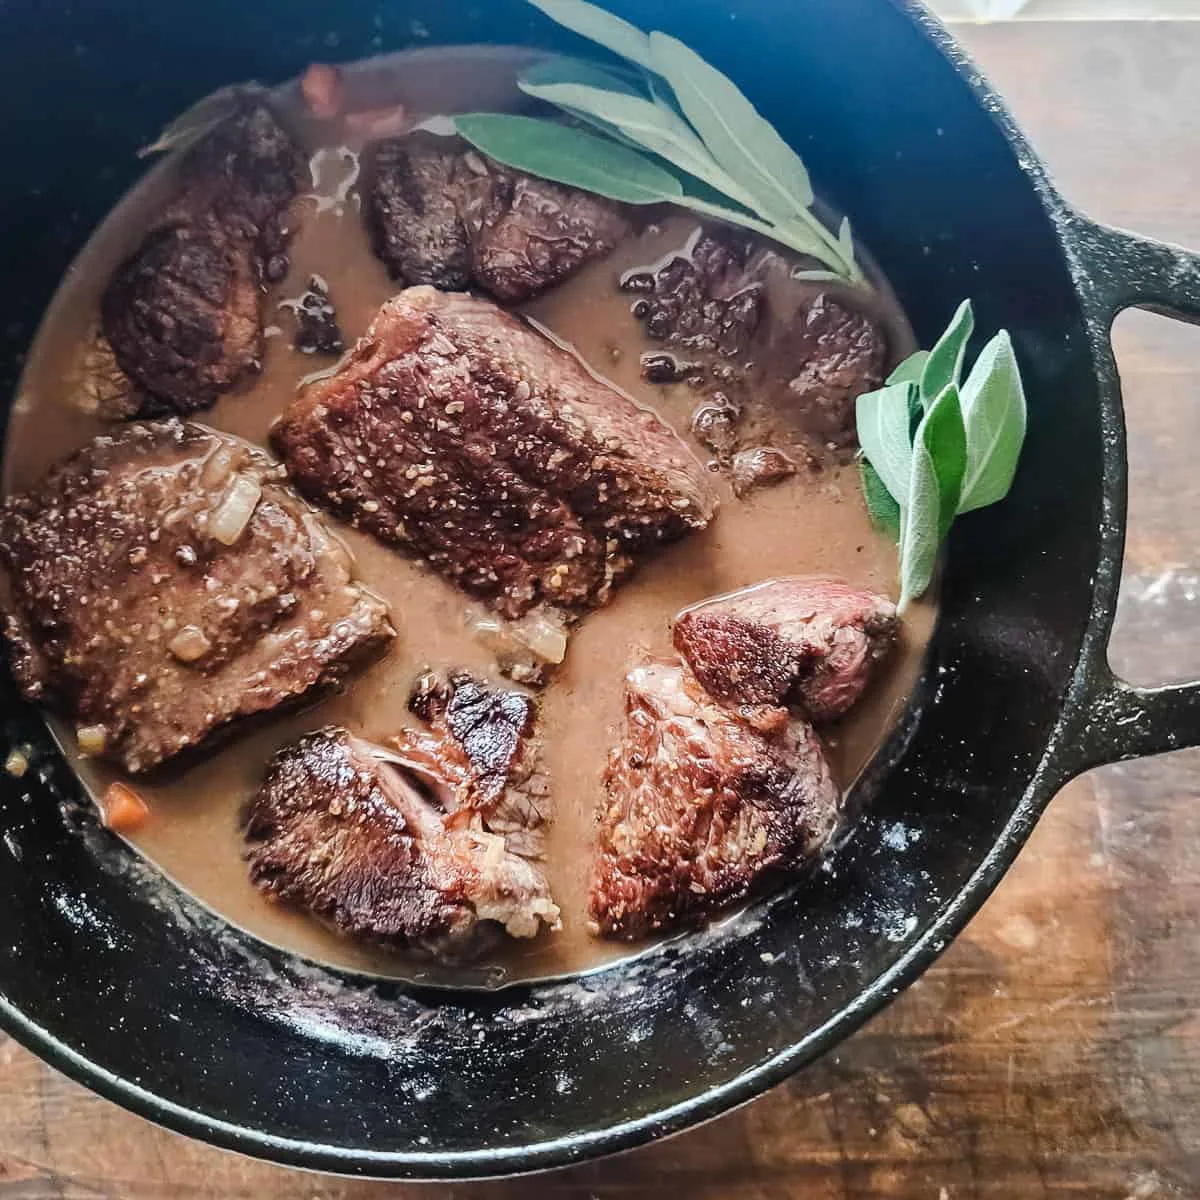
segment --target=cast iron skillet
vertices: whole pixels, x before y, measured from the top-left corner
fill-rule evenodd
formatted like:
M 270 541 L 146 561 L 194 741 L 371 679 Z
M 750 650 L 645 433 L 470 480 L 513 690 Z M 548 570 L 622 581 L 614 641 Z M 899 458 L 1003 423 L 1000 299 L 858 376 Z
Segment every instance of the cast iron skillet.
M 1200 258 L 1090 223 L 1065 205 L 988 85 L 921 8 L 882 0 L 612 0 L 624 16 L 680 35 L 739 82 L 803 153 L 823 190 L 848 213 L 892 280 L 925 345 L 965 294 L 974 297 L 981 329 L 1012 329 L 1031 397 L 1031 433 L 1018 483 L 1005 505 L 964 519 L 952 534 L 939 623 L 915 705 L 860 790 L 869 813 L 827 870 L 731 924 L 640 961 L 570 983 L 484 995 L 430 994 L 338 976 L 229 933 L 139 865 L 77 808 L 77 789 L 36 717 L 0 682 L 7 737 L 40 746 L 38 769 L 0 786 L 0 1025 L 57 1067 L 145 1117 L 224 1146 L 297 1165 L 371 1175 L 468 1176 L 534 1170 L 629 1146 L 710 1117 L 760 1092 L 836 1044 L 927 966 L 986 897 L 1063 781 L 1093 764 L 1200 743 L 1200 685 L 1141 691 L 1115 680 L 1105 659 L 1124 539 L 1125 461 L 1119 389 L 1107 333 L 1115 313 L 1133 304 L 1200 319 Z M 29 0 L 5 6 L 0 58 L 6 186 L 0 194 L 0 228 L 7 283 L 0 355 L 9 392 L 37 318 L 74 253 L 138 171 L 132 152 L 197 96 L 228 81 L 285 79 L 313 59 L 354 58 L 417 41 L 570 44 L 571 39 L 515 0 L 478 5 L 364 0 L 179 0 L 162 6 L 122 0 L 81 5 Z

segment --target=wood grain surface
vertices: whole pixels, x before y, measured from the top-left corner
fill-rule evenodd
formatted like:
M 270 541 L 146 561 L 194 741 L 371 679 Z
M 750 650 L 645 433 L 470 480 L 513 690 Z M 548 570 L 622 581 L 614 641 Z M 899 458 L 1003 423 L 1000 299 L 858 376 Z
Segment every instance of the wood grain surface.
M 0 1041 L 0 1200 L 217 1200 L 364 1200 L 387 1196 L 404 1200 L 602 1200 L 671 1195 L 697 1200 L 1028 1197 L 1200 1197 L 1200 751 L 1096 771 L 1058 796 L 1019 862 L 977 919 L 923 980 L 837 1052 L 773 1093 L 708 1127 L 621 1157 L 529 1180 L 449 1186 L 346 1181 L 286 1171 L 214 1150 L 149 1125 L 61 1078 L 12 1043 Z M 1200 23 L 998 26 L 962 29 L 962 36 L 1004 93 L 1071 198 L 1092 216 L 1200 248 Z M 1140 682 L 1200 675 L 1200 380 L 1200 331 L 1140 313 L 1123 316 L 1115 335 L 1129 410 L 1132 476 L 1131 530 L 1113 662 Z

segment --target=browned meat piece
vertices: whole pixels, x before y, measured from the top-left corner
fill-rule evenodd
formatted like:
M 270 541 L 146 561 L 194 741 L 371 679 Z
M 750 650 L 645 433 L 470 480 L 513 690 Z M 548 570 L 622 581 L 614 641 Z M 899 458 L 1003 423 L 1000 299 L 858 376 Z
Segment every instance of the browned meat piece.
M 263 350 L 262 328 L 259 316 L 259 284 L 252 252 L 245 242 L 229 235 L 215 222 L 165 227 L 150 234 L 134 257 L 119 269 L 103 295 L 102 324 L 120 367 L 147 393 L 136 411 L 142 415 L 173 412 L 185 415 L 208 406 L 251 370 L 257 370 Z
M 213 431 L 174 421 L 128 427 L 114 437 L 100 437 L 28 495 L 8 498 L 0 512 L 0 560 L 12 586 L 6 629 L 18 682 L 29 700 L 42 701 L 78 725 L 81 748 L 117 762 L 130 772 L 144 772 L 185 749 L 199 745 L 234 721 L 267 711 L 341 678 L 354 663 L 392 637 L 385 607 L 352 581 L 350 559 L 316 514 L 280 481 L 281 469 L 243 443 Z
M 409 285 L 427 284 L 446 290 L 464 290 L 471 282 L 471 239 L 460 214 L 464 184 L 462 176 L 465 145 L 458 139 L 417 131 L 409 135 L 373 143 L 367 156 L 364 216 L 375 254 L 386 264 L 392 275 Z
M 695 921 L 745 897 L 769 873 L 794 869 L 818 853 L 837 825 L 841 800 L 815 733 L 805 721 L 784 717 L 775 731 L 761 732 L 706 696 L 684 667 L 653 659 L 635 667 L 626 679 L 626 723 L 622 741 L 610 754 L 590 895 L 590 914 L 599 934 L 629 939 Z
M 365 215 L 374 250 L 396 277 L 408 284 L 430 284 L 446 290 L 462 290 L 472 283 L 507 303 L 517 303 L 559 284 L 585 263 L 608 254 L 629 233 L 629 222 L 619 207 L 608 200 L 515 171 L 488 160 L 459 139 L 418 131 L 374 144 L 368 161 Z
M 601 197 L 501 167 L 470 151 L 463 160 L 467 170 L 477 171 L 481 165 L 487 174 L 488 186 L 471 188 L 463 217 L 472 238 L 472 275 L 479 286 L 504 302 L 517 303 L 556 286 L 589 261 L 608 255 L 630 231 L 629 222 L 617 205 Z
M 776 354 L 781 365 L 794 364 L 787 375 L 787 403 L 802 430 L 817 443 L 845 449 L 856 445 L 855 398 L 882 385 L 888 353 L 887 333 L 865 312 L 847 307 L 824 294 L 798 312 L 795 320 L 779 329 L 767 359 Z
M 445 679 L 433 674 L 422 679 L 409 703 L 411 710 L 432 726 L 429 732 L 405 730 L 393 740 L 401 760 L 444 778 L 453 795 L 446 808 L 465 815 L 478 814 L 487 831 L 504 835 L 510 850 L 536 858 L 542 851 L 541 829 L 548 818 L 549 798 L 548 781 L 540 766 L 539 748 L 534 738 L 536 705 L 526 692 L 486 684 L 465 672 L 453 672 Z
M 263 892 L 311 911 L 351 937 L 423 950 L 451 961 L 470 957 L 486 945 L 487 934 L 502 929 L 516 938 L 534 937 L 543 925 L 557 928 L 559 915 L 540 870 L 506 851 L 503 838 L 447 819 L 429 796 L 430 784 L 391 760 L 389 754 L 335 727 L 310 734 L 278 753 L 247 813 L 246 836 L 251 879 Z
M 286 272 L 287 210 L 296 194 L 302 159 L 298 149 L 264 104 L 253 102 L 219 125 L 188 152 L 180 168 L 179 191 L 156 220 L 139 249 L 116 271 L 101 300 L 101 327 L 121 369 L 142 394 L 136 404 L 124 404 L 110 415 L 189 413 L 209 405 L 260 366 L 262 354 L 261 288 L 264 281 L 275 282 Z
M 745 354 L 764 314 L 765 296 L 763 277 L 764 252 L 756 249 L 751 237 L 700 229 L 682 253 L 671 255 L 652 271 L 633 271 L 622 277 L 622 289 L 640 296 L 633 306 L 634 315 L 644 322 L 648 335 L 693 352 L 735 357 Z
M 386 542 L 402 544 L 467 591 L 511 618 L 542 602 L 576 613 L 601 605 L 634 559 L 709 523 L 716 507 L 702 468 L 668 427 L 590 374 L 574 357 L 489 301 L 414 287 L 387 301 L 341 371 L 306 388 L 282 417 L 272 434 L 293 478 L 306 494 Z
M 706 690 L 722 703 L 747 706 L 799 704 L 815 722 L 827 721 L 843 715 L 860 697 L 877 662 L 888 653 L 899 627 L 894 605 L 884 597 L 828 578 L 784 577 L 705 602 L 684 611 L 674 622 L 674 644 Z
M 777 447 L 759 446 L 740 451 L 734 456 L 732 464 L 733 488 L 737 497 L 743 497 L 757 488 L 775 485 L 794 475 L 797 469 L 795 461 Z
M 164 212 L 160 224 L 190 223 L 211 217 L 231 232 L 256 245 L 265 261 L 285 249 L 287 210 L 296 195 L 305 167 L 302 152 L 265 104 L 252 99 L 192 147 L 181 166 L 179 192 Z M 275 282 L 283 273 L 275 263 L 266 274 Z

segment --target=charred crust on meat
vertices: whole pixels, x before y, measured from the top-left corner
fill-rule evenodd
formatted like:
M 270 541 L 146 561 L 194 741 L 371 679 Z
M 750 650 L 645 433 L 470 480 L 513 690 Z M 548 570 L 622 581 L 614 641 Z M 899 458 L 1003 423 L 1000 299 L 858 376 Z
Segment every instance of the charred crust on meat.
M 115 436 L 98 438 L 27 494 L 9 497 L 0 509 L 0 563 L 9 577 L 11 598 L 5 633 L 22 693 L 83 726 L 104 731 L 98 753 L 134 773 L 148 770 L 249 718 L 297 701 L 313 689 L 334 684 L 392 637 L 385 606 L 353 581 L 350 558 L 313 510 L 280 481 L 279 466 L 235 438 L 176 420 L 126 426 Z
M 101 328 L 119 365 L 141 397 L 135 415 L 186 414 L 211 405 L 217 397 L 260 368 L 263 349 L 260 306 L 263 282 L 276 282 L 286 270 L 287 210 L 296 195 L 302 162 L 298 148 L 262 101 L 248 101 L 240 111 L 220 124 L 187 152 L 181 166 L 178 191 L 157 217 L 139 248 L 116 270 L 101 299 Z
M 537 706 L 533 698 L 523 691 L 482 681 L 470 673 L 462 670 L 447 673 L 428 672 L 418 680 L 408 703 L 411 711 L 429 725 L 428 731 L 406 730 L 392 740 L 401 758 L 436 775 L 442 782 L 456 812 L 477 814 L 484 829 L 505 835 L 511 848 L 526 856 L 541 856 L 541 829 L 549 817 L 549 790 L 535 732 Z
M 462 821 L 438 807 L 418 778 L 384 752 L 338 728 L 327 728 L 308 735 L 280 751 L 269 766 L 264 783 L 248 807 L 245 819 L 246 852 L 252 883 L 267 894 L 310 911 L 349 937 L 426 952 L 450 962 L 467 960 L 486 948 L 488 934 L 502 930 L 515 937 L 532 938 L 544 927 L 557 927 L 559 915 L 539 868 L 506 850 L 503 839 Z

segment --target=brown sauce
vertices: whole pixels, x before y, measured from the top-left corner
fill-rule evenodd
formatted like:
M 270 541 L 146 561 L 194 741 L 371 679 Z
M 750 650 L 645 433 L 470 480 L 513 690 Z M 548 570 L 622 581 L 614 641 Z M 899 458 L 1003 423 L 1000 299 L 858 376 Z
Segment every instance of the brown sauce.
M 511 943 L 484 964 L 454 970 L 349 942 L 304 915 L 267 901 L 250 886 L 243 858 L 238 815 L 273 752 L 305 731 L 333 722 L 380 741 L 412 720 L 406 706 L 412 680 L 425 668 L 463 666 L 494 677 L 494 659 L 469 628 L 473 608 L 448 583 L 371 538 L 342 527 L 362 580 L 388 603 L 401 635 L 390 652 L 339 694 L 270 721 L 171 777 L 134 783 L 152 813 L 130 842 L 169 877 L 221 916 L 271 943 L 340 967 L 430 982 L 479 986 L 587 970 L 641 949 L 598 941 L 586 933 L 586 890 L 595 810 L 606 753 L 621 727 L 624 664 L 637 650 L 670 653 L 669 621 L 681 608 L 705 598 L 779 575 L 829 573 L 895 595 L 896 548 L 870 526 L 853 465 L 808 472 L 737 501 L 723 475 L 713 475 L 723 506 L 712 528 L 666 550 L 642 567 L 606 608 L 588 617 L 573 634 L 566 661 L 541 696 L 541 732 L 553 789 L 554 817 L 544 867 L 563 914 L 563 930 L 530 943 Z M 261 375 L 202 415 L 202 421 L 261 445 L 302 378 L 330 363 L 293 350 L 294 317 L 279 301 L 300 296 L 314 273 L 326 281 L 346 343 L 352 344 L 396 287 L 371 253 L 359 217 L 353 148 L 314 140 L 329 133 L 301 116 L 294 83 L 280 90 L 283 112 L 313 155 L 314 192 L 291 250 L 290 276 L 271 293 L 266 324 L 272 327 Z M 169 186 L 173 163 L 168 159 L 148 175 L 107 219 L 68 273 L 35 341 L 10 422 L 3 481 L 5 492 L 23 490 L 107 426 L 81 410 L 70 377 L 96 317 L 98 297 L 114 267 L 138 244 L 147 215 Z M 623 272 L 652 262 L 686 242 L 696 222 L 680 214 L 648 230 L 528 307 L 528 312 L 603 375 L 673 426 L 702 459 L 706 454 L 687 434 L 697 394 L 685 385 L 651 386 L 640 378 L 639 355 L 652 347 L 616 284 Z M 402 101 L 421 112 L 512 107 L 515 51 L 422 51 L 358 65 L 348 77 L 347 91 L 361 108 Z M 849 786 L 894 720 L 914 684 L 933 617 L 927 604 L 908 613 L 901 644 L 864 702 L 827 738 L 832 764 L 842 786 Z M 75 757 L 67 750 L 83 782 L 98 796 L 118 772 Z M 894 308 L 887 313 L 899 354 L 906 351 L 907 326 Z

